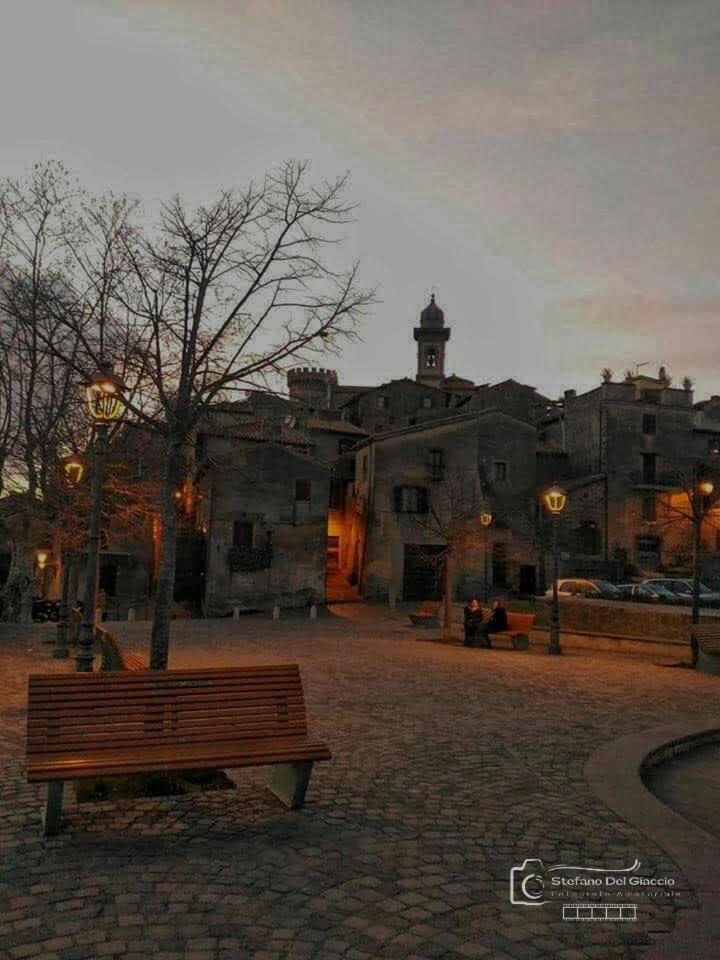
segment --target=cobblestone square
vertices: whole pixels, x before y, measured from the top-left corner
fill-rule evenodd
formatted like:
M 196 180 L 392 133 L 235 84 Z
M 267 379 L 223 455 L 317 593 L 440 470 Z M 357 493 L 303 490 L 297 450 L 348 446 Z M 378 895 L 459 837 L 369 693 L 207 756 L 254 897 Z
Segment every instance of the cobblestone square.
M 636 958 L 674 926 L 680 912 L 697 906 L 678 867 L 634 825 L 624 822 L 593 795 L 582 773 L 586 760 L 600 745 L 675 717 L 691 720 L 713 711 L 717 680 L 686 670 L 667 669 L 640 657 L 578 654 L 553 659 L 536 652 L 489 651 L 417 642 L 420 632 L 380 607 L 340 605 L 314 622 L 302 617 L 175 622 L 170 667 L 296 662 L 301 666 L 311 729 L 329 743 L 334 759 L 316 765 L 304 810 L 288 813 L 265 789 L 267 769 L 232 771 L 238 789 L 164 798 L 77 805 L 68 790 L 63 831 L 51 840 L 40 837 L 41 787 L 27 784 L 23 775 L 27 673 L 69 670 L 69 664 L 51 660 L 52 627 L 2 628 L 0 635 L 0 756 L 0 958 L 72 960 L 87 958 L 223 958 L 426 958 L 507 960 Z M 671 904 L 640 903 L 635 923 L 563 923 L 561 905 L 512 906 L 509 899 L 510 869 L 529 858 L 619 869 L 639 858 L 644 873 L 671 875 L 680 894 Z M 143 649 L 149 624 L 117 624 L 118 637 L 131 648 Z

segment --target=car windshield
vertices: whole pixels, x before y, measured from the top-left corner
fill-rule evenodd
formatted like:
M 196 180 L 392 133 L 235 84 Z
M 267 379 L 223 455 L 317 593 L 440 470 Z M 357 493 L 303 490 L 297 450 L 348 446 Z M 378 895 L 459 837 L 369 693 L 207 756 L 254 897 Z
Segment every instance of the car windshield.
M 665 586 L 661 584 L 654 584 L 648 589 L 650 589 L 659 596 L 667 597 L 672 598 L 677 595 Z

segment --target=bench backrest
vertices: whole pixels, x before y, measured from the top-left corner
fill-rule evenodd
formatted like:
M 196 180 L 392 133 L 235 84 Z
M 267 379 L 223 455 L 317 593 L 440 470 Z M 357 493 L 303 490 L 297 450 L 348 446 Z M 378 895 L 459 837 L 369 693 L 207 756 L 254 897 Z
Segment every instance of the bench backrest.
M 691 627 L 692 633 L 698 643 L 698 647 L 705 653 L 716 654 L 720 654 L 720 623 L 709 623 L 705 624 L 696 624 Z
M 441 602 L 431 601 L 426 601 L 422 603 L 417 612 L 421 615 L 432 616 L 437 616 L 441 606 Z
M 307 734 L 305 704 L 299 668 L 296 664 L 193 670 L 35 675 L 29 677 L 27 736 L 27 755 L 51 753 L 96 754 L 102 750 L 177 743 L 215 744 L 223 740 L 283 738 Z
M 508 632 L 515 632 L 528 634 L 532 628 L 536 614 L 507 611 L 508 628 Z M 488 620 L 492 613 L 491 609 L 483 608 L 483 616 L 484 620 Z

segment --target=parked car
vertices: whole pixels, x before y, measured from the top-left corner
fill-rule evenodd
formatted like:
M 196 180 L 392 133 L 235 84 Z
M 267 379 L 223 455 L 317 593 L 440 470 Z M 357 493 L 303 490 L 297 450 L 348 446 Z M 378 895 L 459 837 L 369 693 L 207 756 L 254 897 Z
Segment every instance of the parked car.
M 564 578 L 557 581 L 559 597 L 564 598 L 573 597 L 593 599 L 606 599 L 613 600 L 620 599 L 620 594 L 616 586 L 607 581 L 576 578 Z M 552 586 L 546 592 L 546 597 L 552 597 Z
M 60 610 L 61 601 L 36 598 L 33 603 L 32 618 L 34 622 L 58 622 Z
M 628 584 L 622 584 L 618 586 L 622 599 L 634 602 L 676 604 L 684 602 L 680 597 L 667 588 L 659 584 L 652 585 L 648 583 L 632 583 Z
M 642 581 L 643 585 L 658 586 L 662 586 L 674 593 L 678 597 L 682 598 L 684 602 L 692 602 L 693 585 L 691 580 L 680 578 L 648 578 Z M 700 583 L 700 603 L 704 606 L 720 606 L 720 592 L 713 591 L 704 584 Z

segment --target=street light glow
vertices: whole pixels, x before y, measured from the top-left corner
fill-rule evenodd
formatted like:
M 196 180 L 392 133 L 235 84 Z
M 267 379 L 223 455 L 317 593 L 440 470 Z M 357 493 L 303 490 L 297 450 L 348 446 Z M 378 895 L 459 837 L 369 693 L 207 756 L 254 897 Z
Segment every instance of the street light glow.
M 118 419 L 121 414 L 124 404 L 123 392 L 125 388 L 123 383 L 113 372 L 109 364 L 103 364 L 98 372 L 86 382 L 85 389 L 86 400 L 91 419 L 97 424 L 108 423 Z
M 550 513 L 554 515 L 558 515 L 562 512 L 566 505 L 567 499 L 567 492 L 557 485 L 554 485 L 546 490 L 542 497 L 545 506 Z

